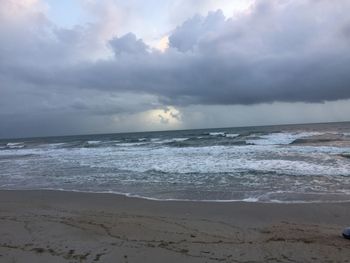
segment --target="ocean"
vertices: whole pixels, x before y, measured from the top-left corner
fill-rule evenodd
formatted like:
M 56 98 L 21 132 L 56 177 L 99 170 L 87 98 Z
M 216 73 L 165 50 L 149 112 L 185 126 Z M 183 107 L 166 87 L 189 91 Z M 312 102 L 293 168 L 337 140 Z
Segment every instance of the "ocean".
M 0 189 L 48 189 L 105 193 L 114 193 L 159 200 L 187 200 L 228 202 L 233 201 L 268 202 L 335 202 L 350 201 L 350 123 L 314 124 L 210 129 L 113 134 L 0 140 Z

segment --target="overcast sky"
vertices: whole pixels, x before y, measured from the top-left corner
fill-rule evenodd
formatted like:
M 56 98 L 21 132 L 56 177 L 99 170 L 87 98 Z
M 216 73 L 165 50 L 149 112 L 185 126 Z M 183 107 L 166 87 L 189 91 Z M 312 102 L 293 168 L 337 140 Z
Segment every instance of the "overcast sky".
M 350 121 L 350 0 L 155 0 L 0 0 L 0 137 L 16 137 L 176 129 L 335 121 Z

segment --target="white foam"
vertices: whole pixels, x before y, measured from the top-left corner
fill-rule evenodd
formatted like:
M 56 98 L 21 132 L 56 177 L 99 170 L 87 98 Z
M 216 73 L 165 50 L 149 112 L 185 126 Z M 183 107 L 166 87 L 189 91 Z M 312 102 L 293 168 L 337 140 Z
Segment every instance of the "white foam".
M 23 142 L 17 142 L 15 143 L 7 143 L 7 146 L 13 146 L 22 145 L 25 143 Z
M 173 138 L 172 141 L 176 142 L 180 142 L 188 140 L 190 138 Z
M 117 182 L 121 184 L 126 183 L 138 183 L 148 186 L 158 184 L 166 185 L 173 184 L 170 191 L 183 190 L 178 187 L 197 187 L 197 189 L 210 192 L 236 186 L 242 189 L 255 189 L 261 187 L 265 189 L 273 185 L 276 194 L 281 186 L 296 192 L 319 191 L 331 191 L 335 189 L 342 191 L 342 185 L 350 186 L 350 163 L 348 159 L 339 157 L 339 153 L 350 152 L 350 147 L 286 145 L 289 140 L 311 133 L 275 133 L 266 138 L 261 138 L 257 140 L 270 140 L 269 144 L 238 146 L 232 145 L 228 146 L 172 147 L 163 144 L 156 147 L 155 143 L 160 143 L 189 140 L 186 138 L 173 138 L 165 140 L 154 138 L 153 143 L 141 142 L 116 144 L 121 147 L 105 144 L 101 147 L 79 148 L 61 148 L 41 147 L 17 149 L 5 149 L 0 151 L 0 155 L 18 155 L 35 154 L 36 157 L 11 159 L 12 165 L 8 170 L 2 169 L 2 175 L 10 177 L 14 174 L 23 174 L 28 182 L 28 176 L 34 176 L 47 173 L 48 169 L 57 170 L 68 167 L 75 167 L 82 170 L 65 176 L 40 179 L 49 186 L 54 181 L 55 185 L 62 188 L 64 177 L 76 185 L 82 185 L 86 183 L 97 182 L 96 189 L 102 189 Z M 240 200 L 249 202 L 264 201 L 271 197 L 261 194 L 249 193 L 244 195 Z M 30 169 L 36 173 L 25 173 Z M 4 158 L 2 162 L 7 163 L 8 159 Z M 33 179 L 33 185 L 39 181 Z
M 82 165 L 91 167 L 108 168 L 140 172 L 145 172 L 153 168 L 162 172 L 183 174 L 188 173 L 236 173 L 241 171 L 276 172 L 288 175 L 341 175 L 350 176 L 350 164 L 346 158 L 338 158 L 338 155 L 345 152 L 350 152 L 350 148 L 323 146 L 292 146 L 257 145 L 241 146 L 222 146 L 188 147 L 183 148 L 171 147 L 150 147 L 145 143 L 125 143 L 118 145 L 123 147 L 73 148 L 45 148 L 6 150 L 1 150 L 0 155 L 15 155 L 32 154 L 41 155 L 46 158 L 52 158 L 58 161 L 67 162 L 74 160 Z M 293 160 L 294 156 L 298 156 L 298 159 Z M 265 159 L 260 158 L 266 155 Z
M 147 144 L 146 142 L 132 142 L 128 143 L 117 143 L 115 144 L 116 146 L 125 147 L 139 146 Z
M 208 134 L 211 136 L 225 136 L 225 132 L 212 132 Z
M 155 139 L 150 140 L 154 143 L 159 144 L 165 144 L 175 142 L 180 142 L 188 140 L 190 138 L 175 138 L 162 140 L 157 138 Z
M 49 144 L 45 144 L 42 146 L 55 147 L 65 145 L 67 144 L 65 143 L 51 143 Z
M 25 144 L 24 146 L 24 142 L 17 142 L 15 143 L 7 143 L 7 147 L 11 149 L 17 149 L 24 148 Z
M 226 134 L 226 137 L 230 138 L 234 138 L 239 136 L 241 134 Z
M 70 149 L 64 156 L 70 160 L 77 160 L 91 167 L 110 168 L 139 172 L 146 172 L 151 169 L 167 173 L 177 173 L 181 174 L 190 173 L 226 173 L 230 172 L 235 173 L 242 171 L 273 172 L 289 175 L 341 175 L 350 176 L 350 163 L 345 159 L 334 158 L 328 154 L 346 150 L 333 147 L 326 147 L 316 152 L 317 147 L 292 147 L 280 148 L 273 146 L 242 146 L 228 147 L 224 146 L 172 148 L 167 147 L 157 148 L 150 148 L 145 146 L 133 147 L 126 143 L 124 150 L 120 151 L 116 148 L 96 148 L 85 151 L 81 149 Z M 261 159 L 261 155 L 274 155 L 273 159 Z M 299 155 L 298 160 L 289 160 L 285 157 Z M 58 158 L 62 158 L 62 153 L 58 153 Z M 327 160 L 331 160 L 332 162 L 325 163 Z M 317 162 L 317 160 L 325 160 L 322 162 Z M 314 156 L 314 161 L 309 157 Z
M 259 198 L 253 197 L 249 197 L 242 200 L 244 202 L 258 202 L 259 200 Z
M 250 144 L 259 145 L 287 145 L 298 139 L 310 136 L 320 135 L 323 133 L 313 132 L 300 132 L 298 133 L 275 133 L 259 136 L 259 138 L 258 139 L 246 140 L 246 143 Z
M 91 141 L 87 141 L 88 144 L 92 145 L 96 145 L 101 143 L 101 141 L 97 141 L 96 139 L 96 141 L 92 140 Z

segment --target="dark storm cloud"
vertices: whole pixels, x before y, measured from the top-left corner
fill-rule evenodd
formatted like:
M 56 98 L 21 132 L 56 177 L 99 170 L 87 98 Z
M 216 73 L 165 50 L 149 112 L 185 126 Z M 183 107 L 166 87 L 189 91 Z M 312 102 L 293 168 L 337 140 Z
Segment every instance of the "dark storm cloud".
M 72 44 L 63 49 L 69 39 L 78 41 L 80 31 L 55 31 L 56 44 L 47 52 L 51 59 L 59 61 L 52 67 L 47 68 L 46 57 L 39 65 L 28 68 L 23 65 L 15 65 L 12 74 L 34 85 L 52 85 L 83 89 L 90 88 L 98 90 L 138 92 L 157 95 L 166 103 L 185 105 L 190 104 L 249 104 L 278 101 L 297 102 L 318 102 L 350 98 L 350 53 L 349 42 L 338 33 L 342 32 L 346 36 L 348 31 L 347 10 L 348 5 L 346 1 L 341 1 L 336 5 L 329 1 L 260 1 L 251 9 L 250 14 L 242 15 L 238 18 L 226 19 L 221 11 L 211 12 L 204 17 L 198 15 L 186 21 L 175 29 L 169 37 L 170 48 L 164 53 L 152 49 L 132 33 L 112 39 L 108 43 L 116 57 L 92 62 L 82 62 L 69 65 L 60 62 L 56 57 L 60 54 L 67 56 Z
M 69 29 L 58 28 L 39 11 L 24 12 L 14 15 L 5 12 L 12 1 L 0 1 L 0 118 L 12 123 L 13 117 L 29 113 L 35 118 L 35 114 L 58 116 L 57 111 L 68 115 L 77 112 L 83 115 L 110 115 L 118 113 L 146 111 L 164 105 L 184 106 L 189 105 L 215 105 L 254 104 L 276 102 L 322 102 L 350 98 L 350 21 L 348 14 L 350 1 L 303 0 L 295 1 L 259 0 L 248 12 L 232 18 L 225 18 L 220 10 L 212 12 L 205 16 L 196 15 L 172 30 L 169 36 L 169 47 L 164 53 L 152 48 L 132 32 L 103 42 L 105 50 L 100 51 L 101 43 L 96 27 L 90 24 Z M 112 97 L 120 94 L 118 100 Z M 51 119 L 45 115 L 44 120 Z

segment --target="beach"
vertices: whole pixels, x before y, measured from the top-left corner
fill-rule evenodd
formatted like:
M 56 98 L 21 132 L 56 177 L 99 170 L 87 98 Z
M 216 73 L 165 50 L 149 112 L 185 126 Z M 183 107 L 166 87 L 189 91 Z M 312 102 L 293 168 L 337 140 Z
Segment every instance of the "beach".
M 350 241 L 340 236 L 343 228 L 350 225 L 350 203 L 301 203 L 295 204 L 228 202 L 155 201 L 110 194 L 85 193 L 58 191 L 11 191 L 1 190 L 0 195 L 0 262 L 168 262 L 350 262 Z
M 350 0 L 327 1 L 323 0 L 285 1 L 272 0 L 198 1 L 171 0 L 159 1 L 81 0 L 77 1 L 29 0 L 0 0 L 0 263 L 285 263 L 350 263 Z

